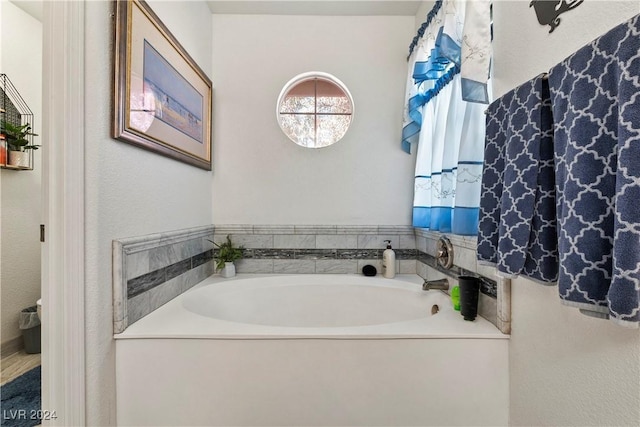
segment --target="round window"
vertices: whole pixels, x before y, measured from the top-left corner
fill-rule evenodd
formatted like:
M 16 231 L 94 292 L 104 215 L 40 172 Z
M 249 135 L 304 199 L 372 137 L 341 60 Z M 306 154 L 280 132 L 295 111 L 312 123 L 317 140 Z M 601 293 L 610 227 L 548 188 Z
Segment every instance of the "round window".
M 333 144 L 342 138 L 351 124 L 354 107 L 353 100 L 346 86 L 339 80 L 330 74 L 318 72 L 309 72 L 297 76 L 286 84 L 280 94 L 277 104 L 277 119 L 282 130 L 292 141 L 301 146 L 311 148 L 322 148 Z

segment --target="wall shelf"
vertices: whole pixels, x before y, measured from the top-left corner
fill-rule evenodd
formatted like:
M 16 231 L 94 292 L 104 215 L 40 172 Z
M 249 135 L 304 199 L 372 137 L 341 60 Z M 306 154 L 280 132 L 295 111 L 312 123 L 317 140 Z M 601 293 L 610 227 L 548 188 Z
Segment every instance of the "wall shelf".
M 27 159 L 22 165 L 10 164 L 10 143 L 5 131 L 5 123 L 15 126 L 22 126 L 26 124 L 33 126 L 34 122 L 34 115 L 6 74 L 0 74 L 0 123 L 2 126 L 0 129 L 0 168 L 5 169 L 18 171 L 27 170 L 33 170 L 34 158 L 34 149 L 25 150 Z M 33 135 L 28 135 L 24 138 L 28 141 L 28 145 L 33 145 Z

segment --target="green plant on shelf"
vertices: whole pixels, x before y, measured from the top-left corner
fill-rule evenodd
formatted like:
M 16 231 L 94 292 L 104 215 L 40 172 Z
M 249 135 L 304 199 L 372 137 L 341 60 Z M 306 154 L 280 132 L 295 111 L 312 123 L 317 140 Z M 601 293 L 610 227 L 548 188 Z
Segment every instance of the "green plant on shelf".
M 4 134 L 9 151 L 17 151 L 36 150 L 41 146 L 32 143 L 28 138 L 30 136 L 39 136 L 32 132 L 31 126 L 28 122 L 22 125 L 15 125 L 6 121 L 2 121 L 1 126 L 0 133 Z

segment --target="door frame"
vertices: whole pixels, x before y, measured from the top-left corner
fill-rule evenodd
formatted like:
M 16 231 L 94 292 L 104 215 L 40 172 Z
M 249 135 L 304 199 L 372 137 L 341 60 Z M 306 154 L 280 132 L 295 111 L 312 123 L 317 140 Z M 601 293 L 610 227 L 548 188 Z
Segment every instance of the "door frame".
M 85 293 L 84 170 L 84 56 L 85 6 L 83 1 L 43 1 L 43 162 L 42 185 L 43 217 L 46 234 L 42 249 L 42 292 L 43 308 L 42 339 L 42 410 L 55 412 L 56 419 L 43 420 L 43 425 L 58 426 L 72 425 L 79 426 L 86 424 L 85 395 Z

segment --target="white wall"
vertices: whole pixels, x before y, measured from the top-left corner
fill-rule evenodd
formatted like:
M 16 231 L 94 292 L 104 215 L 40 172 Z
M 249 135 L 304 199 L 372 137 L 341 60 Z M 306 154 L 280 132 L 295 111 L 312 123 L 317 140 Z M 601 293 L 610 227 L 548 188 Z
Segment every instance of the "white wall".
M 111 88 L 112 1 L 92 1 L 86 3 L 86 71 L 85 75 L 86 99 L 85 127 L 86 133 L 86 339 L 87 425 L 115 425 L 115 348 L 112 333 L 111 243 L 113 239 L 212 224 L 212 208 L 211 173 L 130 145 L 111 138 Z M 209 9 L 204 2 L 187 2 L 153 0 L 148 2 L 167 26 L 206 73 L 211 77 L 211 22 Z
M 524 279 L 512 281 L 512 333 L 510 343 L 510 416 L 512 425 L 638 425 L 640 421 L 640 332 L 581 315 L 576 309 L 561 305 L 558 296 L 557 287 L 545 287 Z M 640 11 L 640 3 L 635 1 L 586 1 L 574 10 L 562 15 L 562 23 L 549 35 L 548 28 L 540 26 L 528 1 L 494 1 L 494 56 L 495 64 L 494 95 L 498 97 L 518 85 L 549 69 L 579 48 Z
M 87 246 L 87 425 L 115 424 L 114 350 L 111 335 L 111 239 L 211 223 L 270 223 L 409 224 L 414 159 L 399 150 L 406 49 L 414 34 L 414 17 L 340 18 L 261 16 L 215 16 L 212 21 L 205 4 L 152 1 L 151 5 L 214 81 L 214 162 L 213 187 L 211 174 L 110 139 L 110 60 L 111 24 L 109 2 L 87 2 L 87 81 L 86 146 Z M 513 284 L 513 333 L 511 341 L 511 416 L 513 425 L 560 425 L 631 424 L 638 419 L 640 334 L 580 315 L 574 310 L 560 305 L 554 289 L 519 280 Z M 553 35 L 538 25 L 527 1 L 494 3 L 496 27 L 496 95 L 548 68 L 581 45 L 639 10 L 629 2 L 611 7 L 610 2 L 586 2 L 570 13 Z M 315 69 L 333 73 L 348 85 L 356 101 L 355 121 L 345 140 L 328 149 L 310 150 L 297 147 L 282 134 L 275 120 L 275 102 L 282 85 L 295 74 Z M 535 53 L 526 58 L 521 52 Z
M 213 181 L 214 223 L 301 224 L 395 224 L 410 225 L 415 157 L 402 152 L 399 144 L 402 126 L 402 107 L 407 65 L 407 48 L 414 34 L 414 16 L 342 17 L 251 15 L 213 15 L 214 147 L 214 177 Z M 355 113 L 352 125 L 343 140 L 332 146 L 321 149 L 302 148 L 290 141 L 279 128 L 276 118 L 276 100 L 284 84 L 298 74 L 307 71 L 324 71 L 332 74 L 345 83 L 354 98 Z
M 1 196 L 1 236 L 2 248 L 0 265 L 1 301 L 2 310 L 1 321 L 1 342 L 5 343 L 21 335 L 18 325 L 19 314 L 22 309 L 34 305 L 40 296 L 40 255 L 39 226 L 41 222 L 41 150 L 36 150 L 34 156 L 34 171 L 26 171 L 0 170 Z M 6 74 L 34 114 L 32 127 L 36 133 L 41 134 L 42 112 L 42 23 L 11 3 L 3 0 L 0 4 L 1 12 L 1 72 Z M 41 144 L 41 137 L 34 137 L 34 143 Z

